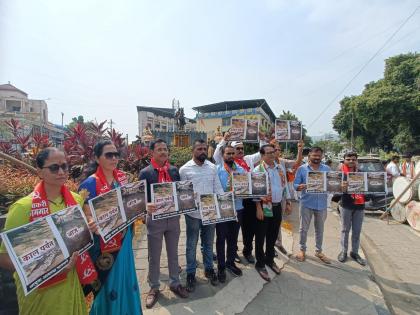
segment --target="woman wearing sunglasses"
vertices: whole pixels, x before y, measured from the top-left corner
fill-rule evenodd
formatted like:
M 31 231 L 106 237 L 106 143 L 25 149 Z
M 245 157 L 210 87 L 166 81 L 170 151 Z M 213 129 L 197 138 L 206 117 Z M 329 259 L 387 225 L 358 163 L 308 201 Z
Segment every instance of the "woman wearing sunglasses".
M 119 233 L 106 243 L 97 235 L 95 235 L 95 244 L 90 250 L 90 254 L 96 265 L 98 274 L 98 280 L 92 285 L 88 285 L 84 287 L 85 294 L 93 293 L 95 298 L 91 308 L 90 314 L 94 315 L 119 314 L 128 314 L 133 315 L 142 314 L 140 300 L 140 292 L 136 275 L 132 245 L 132 226 Z M 127 183 L 127 176 L 116 168 L 119 161 L 120 155 L 114 144 L 110 141 L 106 140 L 102 140 L 94 146 L 94 151 L 95 161 L 88 173 L 88 177 L 80 184 L 79 191 L 84 190 L 88 192 L 88 200 Z
M 68 166 L 65 155 L 62 151 L 51 147 L 43 150 L 36 156 L 36 163 L 38 174 L 41 180 L 35 187 L 33 193 L 15 202 L 9 209 L 5 225 L 5 230 L 18 227 L 68 207 L 79 204 L 83 207 L 83 198 L 77 194 L 69 191 L 65 184 L 68 178 Z M 70 262 L 62 272 L 49 280 L 25 297 L 19 278 L 15 271 L 14 276 L 17 289 L 17 295 L 19 307 L 19 314 L 87 314 L 87 309 L 81 284 L 83 280 L 83 272 L 87 268 L 91 269 L 94 265 L 86 253 L 79 257 L 75 252 L 71 257 Z M 4 243 L 0 248 L 0 267 L 14 271 L 14 267 L 5 249 Z M 90 231 L 96 231 L 96 226 L 93 222 L 89 222 Z M 95 272 L 92 277 L 96 276 Z

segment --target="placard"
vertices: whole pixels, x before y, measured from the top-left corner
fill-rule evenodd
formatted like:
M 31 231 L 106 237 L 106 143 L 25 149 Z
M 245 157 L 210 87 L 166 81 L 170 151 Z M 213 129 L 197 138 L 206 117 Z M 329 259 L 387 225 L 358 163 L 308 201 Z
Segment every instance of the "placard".
M 203 226 L 227 221 L 237 220 L 234 200 L 234 196 L 232 192 L 227 192 L 222 194 L 204 194 L 200 195 L 199 211 L 200 211 Z
M 299 121 L 286 120 L 276 119 L 275 122 L 275 139 L 280 142 L 297 142 L 301 140 L 302 138 L 303 127 L 301 122 Z
M 259 120 L 254 119 L 231 118 L 231 127 L 229 130 L 230 135 L 229 140 L 231 141 L 254 142 L 259 142 Z
M 251 172 L 242 174 L 232 173 L 232 181 L 233 189 L 235 196 L 244 198 L 259 197 L 263 197 L 269 195 L 269 181 L 268 176 L 266 172 Z

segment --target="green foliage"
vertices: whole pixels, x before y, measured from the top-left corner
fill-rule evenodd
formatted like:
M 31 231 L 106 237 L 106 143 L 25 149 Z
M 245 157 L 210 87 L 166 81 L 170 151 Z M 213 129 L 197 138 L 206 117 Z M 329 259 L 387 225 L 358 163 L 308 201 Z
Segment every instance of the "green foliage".
M 70 129 L 74 128 L 77 124 L 84 124 L 85 122 L 84 117 L 81 115 L 77 116 L 79 117 L 73 117 L 71 122 L 67 125 L 65 127 L 66 129 Z
M 344 138 L 350 141 L 351 135 L 352 116 L 354 120 L 355 149 L 368 151 L 372 148 L 380 148 L 386 151 L 397 150 L 401 152 L 420 150 L 420 53 L 395 56 L 386 60 L 384 78 L 377 81 L 368 83 L 361 95 L 342 98 L 340 102 L 340 111 L 333 119 L 333 127 Z
M 169 161 L 170 159 L 170 164 L 174 165 L 179 168 L 192 158 L 192 147 L 171 147 L 170 150 Z
M 329 152 L 335 154 L 335 155 L 341 152 L 341 150 L 345 147 L 339 141 L 329 140 L 321 140 L 314 143 L 313 146 L 317 146 L 323 148 L 324 150 L 324 152 L 328 153 Z

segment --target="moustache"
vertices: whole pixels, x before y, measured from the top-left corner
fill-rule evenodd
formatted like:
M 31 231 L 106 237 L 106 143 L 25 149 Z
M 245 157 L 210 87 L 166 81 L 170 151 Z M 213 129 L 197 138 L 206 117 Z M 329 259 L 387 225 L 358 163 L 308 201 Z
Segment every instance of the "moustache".
M 207 154 L 204 153 L 200 155 L 196 158 L 200 161 L 203 161 L 207 159 Z

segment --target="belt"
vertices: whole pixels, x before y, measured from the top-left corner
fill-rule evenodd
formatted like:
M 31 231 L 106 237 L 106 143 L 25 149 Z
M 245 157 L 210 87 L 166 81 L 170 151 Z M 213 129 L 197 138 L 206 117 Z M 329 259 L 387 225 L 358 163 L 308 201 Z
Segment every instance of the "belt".
M 277 202 L 279 203 L 272 203 L 272 206 L 277 206 L 281 205 L 281 202 Z

